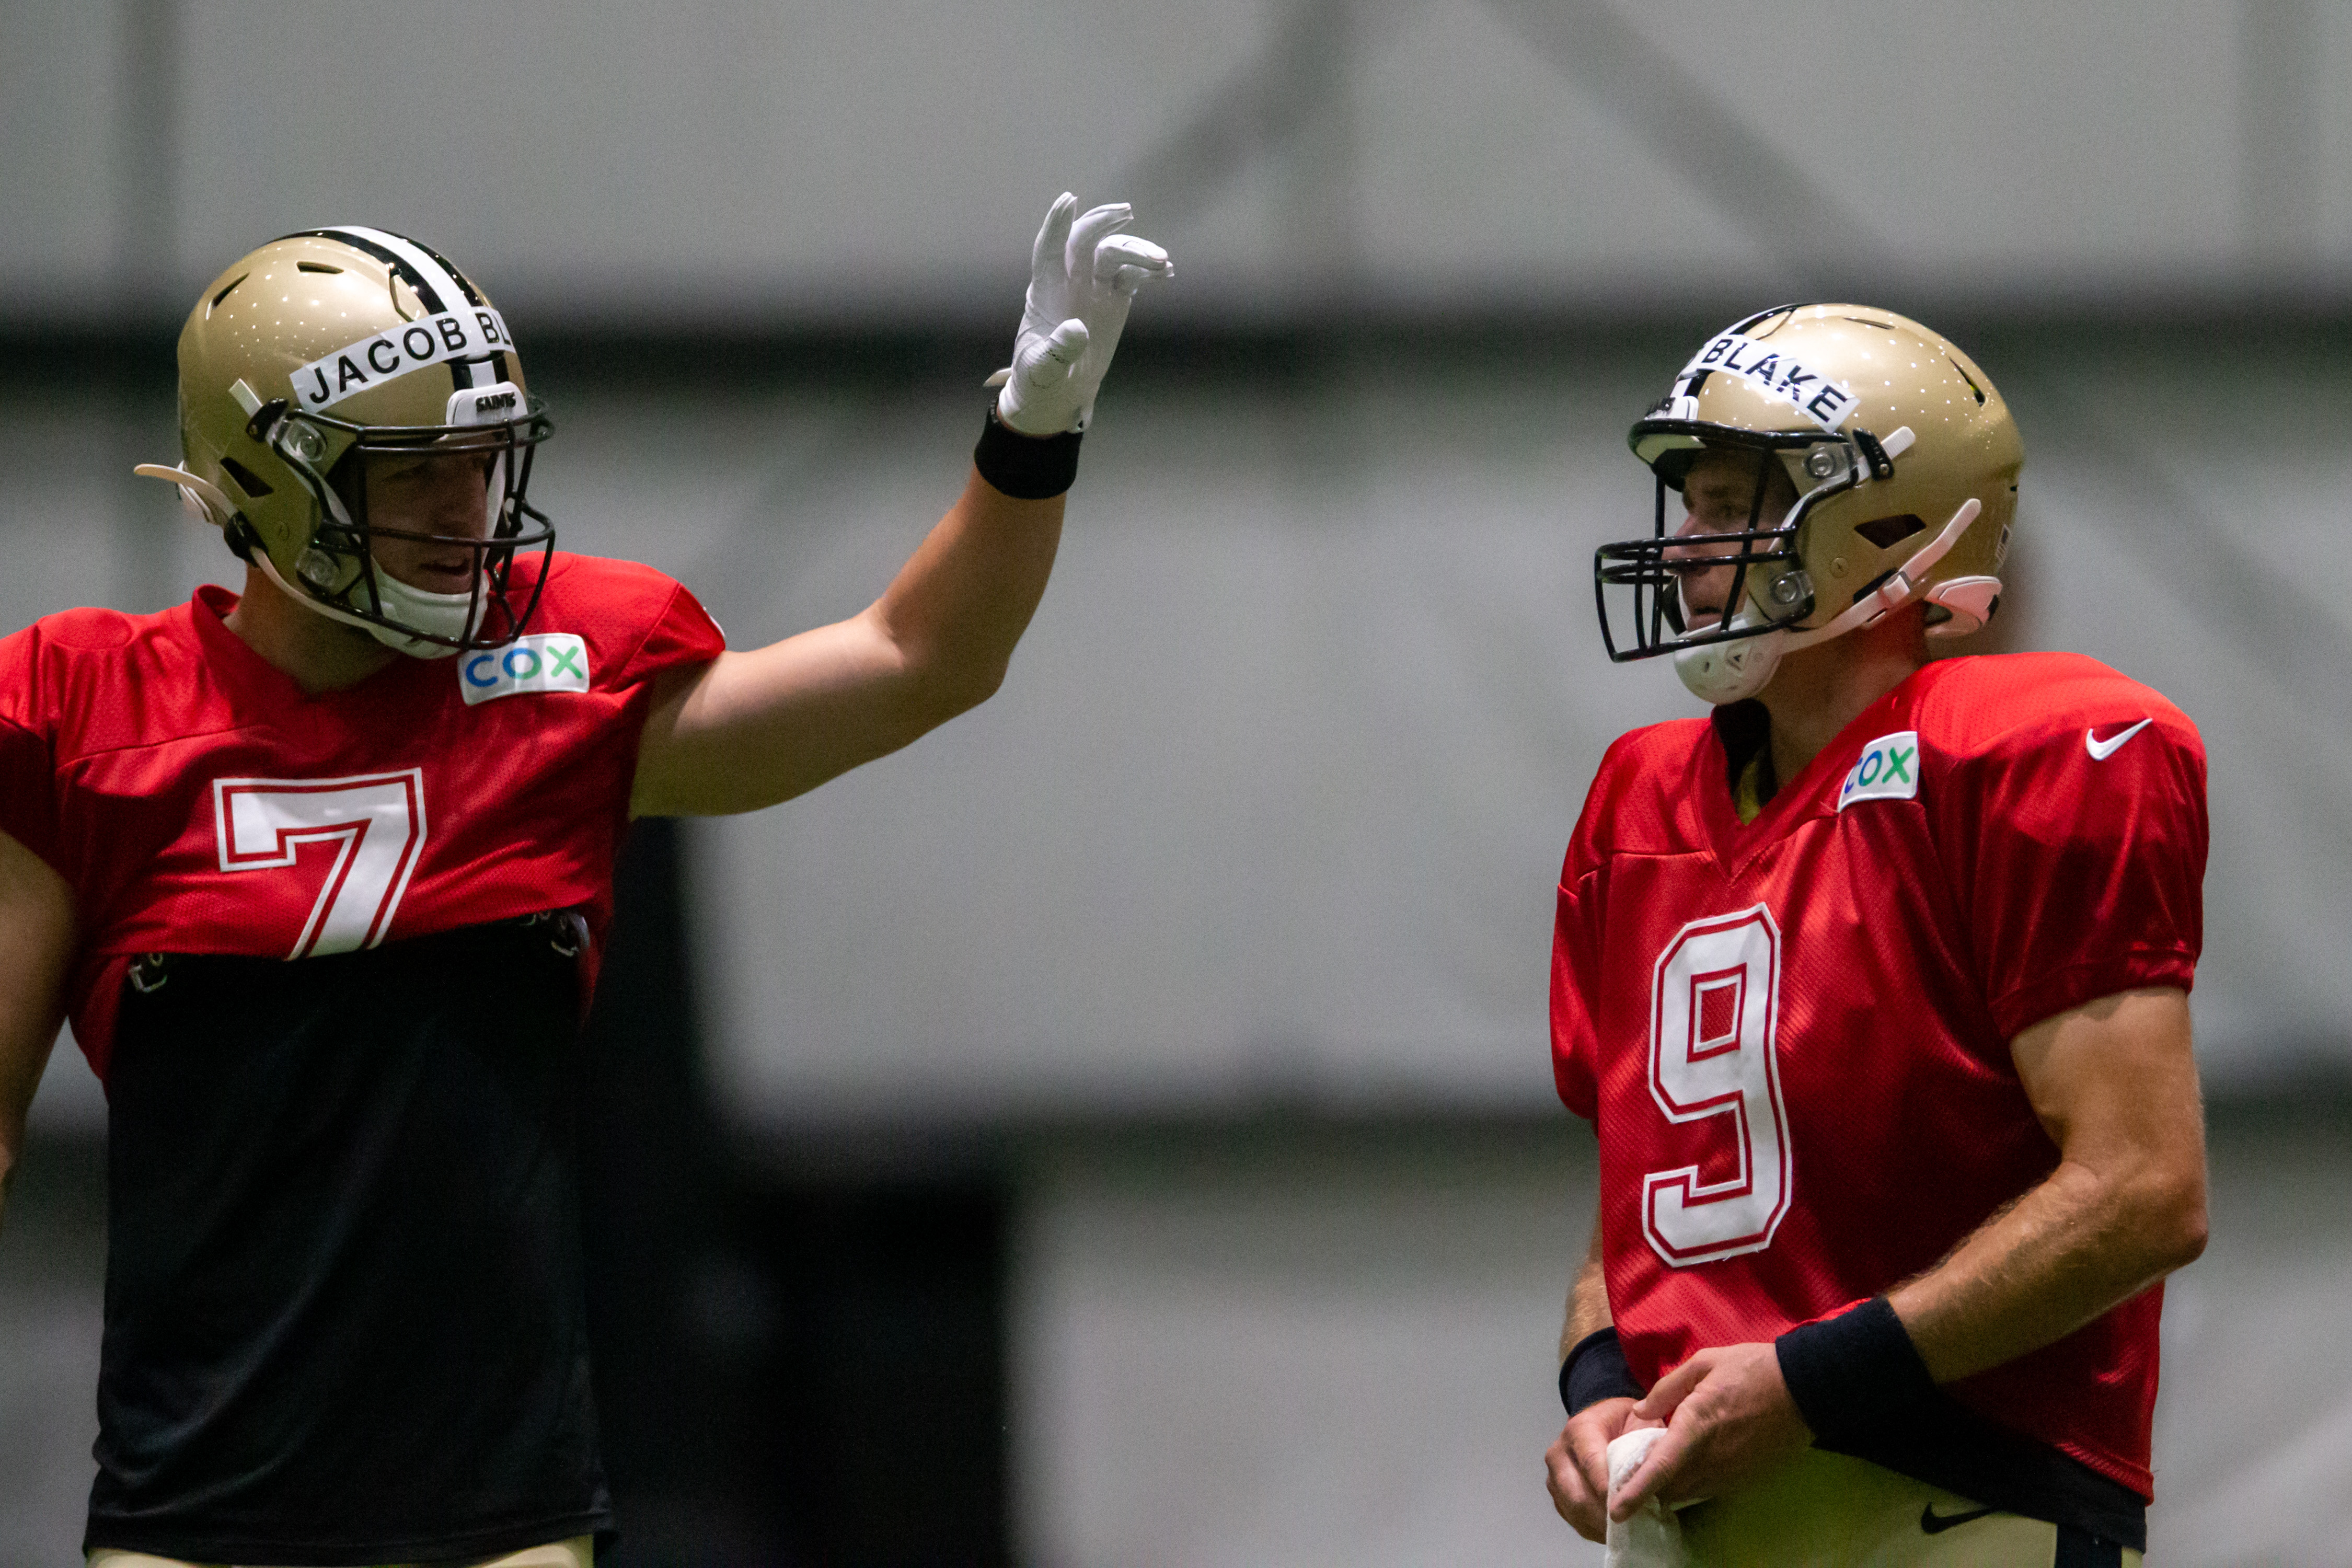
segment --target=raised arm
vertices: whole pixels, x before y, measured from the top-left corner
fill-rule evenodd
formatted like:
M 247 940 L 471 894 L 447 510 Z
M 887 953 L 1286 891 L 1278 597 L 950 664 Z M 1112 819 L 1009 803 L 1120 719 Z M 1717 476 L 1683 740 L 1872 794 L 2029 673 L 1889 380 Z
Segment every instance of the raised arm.
M 877 602 L 856 617 L 673 675 L 656 696 L 643 735 L 632 802 L 633 815 L 714 815 L 753 810 L 797 795 L 851 768 L 898 749 L 993 693 L 1044 592 L 1059 540 L 1064 499 L 1021 500 L 1003 494 L 974 472 L 961 495 Z
M 1033 274 L 1012 364 L 991 384 L 1003 386 L 964 491 L 877 603 L 856 617 L 674 675 L 657 691 L 642 739 L 630 809 L 635 815 L 712 815 L 753 810 L 791 797 L 907 743 L 994 692 L 1043 593 L 1054 559 L 1076 452 L 1135 291 L 1148 279 L 1171 275 L 1166 253 L 1121 229 L 1133 215 L 1121 203 L 1079 215 L 1067 194 L 1055 202 L 1033 249 Z
M 0 832 L 0 1216 L 23 1144 L 26 1114 L 62 1022 L 65 974 L 73 947 L 74 912 L 68 885 L 47 864 L 10 836 Z

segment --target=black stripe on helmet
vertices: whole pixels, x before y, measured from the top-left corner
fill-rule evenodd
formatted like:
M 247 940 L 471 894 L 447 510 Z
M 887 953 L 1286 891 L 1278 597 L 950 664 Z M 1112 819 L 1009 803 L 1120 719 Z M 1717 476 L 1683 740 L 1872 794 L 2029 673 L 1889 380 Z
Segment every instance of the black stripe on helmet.
M 341 240 L 386 262 L 397 275 L 408 281 L 428 313 L 440 315 L 453 309 L 423 271 L 399 251 L 367 236 L 346 229 L 329 229 L 311 232 Z M 480 303 L 480 296 L 467 279 L 428 247 L 410 237 L 380 231 L 412 247 L 436 264 L 473 303 Z M 473 362 L 462 359 L 446 360 L 456 390 L 471 389 L 479 384 Z M 501 356 L 494 355 L 498 380 L 506 379 Z
M 412 237 L 401 236 L 401 239 L 436 264 L 457 286 L 469 304 L 478 308 L 487 306 L 487 300 L 469 277 L 432 247 Z M 494 350 L 489 356 L 491 384 L 512 380 L 508 354 Z M 472 362 L 453 362 L 452 372 L 458 386 L 465 387 L 478 384 Z
M 1805 308 L 1811 301 L 1800 301 L 1777 306 L 1751 316 L 1735 324 L 1728 331 L 1744 333 L 1765 321 Z
M 396 251 L 365 236 L 341 228 L 322 228 L 297 232 L 279 237 L 327 237 L 350 246 L 384 262 L 416 292 L 420 303 L 432 314 L 444 314 L 450 308 L 442 301 L 439 291 L 420 271 Z
M 411 238 L 408 242 L 439 264 L 465 294 L 469 303 L 478 307 L 486 305 L 487 301 L 469 277 L 437 251 L 422 241 Z M 507 382 L 512 379 L 509 357 L 504 352 L 494 351 L 490 356 L 494 382 Z
M 480 306 L 487 302 L 469 278 L 435 249 L 423 242 L 407 237 L 401 237 L 439 265 L 457 284 L 470 304 Z

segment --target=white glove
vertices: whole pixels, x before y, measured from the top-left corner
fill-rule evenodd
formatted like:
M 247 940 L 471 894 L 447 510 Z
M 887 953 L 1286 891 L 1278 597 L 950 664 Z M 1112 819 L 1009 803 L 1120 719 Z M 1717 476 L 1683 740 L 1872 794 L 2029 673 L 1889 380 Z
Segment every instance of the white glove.
M 1119 229 L 1132 218 L 1132 208 L 1120 202 L 1098 206 L 1074 219 L 1076 197 L 1066 192 L 1053 205 L 1034 245 L 1032 275 L 1012 365 L 991 377 L 986 384 L 1001 387 L 996 414 L 1002 424 L 1023 434 L 1042 437 L 1087 429 L 1097 393 L 1137 290 L 1148 279 L 1172 277 L 1172 263 L 1160 247 Z

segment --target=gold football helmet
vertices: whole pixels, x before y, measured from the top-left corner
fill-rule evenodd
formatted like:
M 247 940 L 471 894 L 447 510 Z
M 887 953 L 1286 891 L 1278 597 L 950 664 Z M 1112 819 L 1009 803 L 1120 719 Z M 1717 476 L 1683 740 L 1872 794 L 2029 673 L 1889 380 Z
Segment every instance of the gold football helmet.
M 1785 306 L 1748 318 L 1707 340 L 1628 437 L 1633 450 L 1656 476 L 1653 536 L 1601 546 L 1594 573 L 1605 646 L 1616 662 L 1672 653 L 1686 687 L 1713 703 L 1736 700 L 1761 691 L 1784 652 L 1858 628 L 1914 600 L 1927 601 L 1929 636 L 1953 637 L 1980 629 L 1997 610 L 2014 514 L 2022 446 L 2005 404 L 1989 379 L 1958 348 L 1920 324 L 1889 311 L 1839 303 Z M 1755 451 L 1758 479 L 1746 530 L 1674 536 L 1665 500 L 1702 449 Z M 1680 588 L 1684 574 L 1698 563 L 1736 570 L 1724 614 L 1715 625 L 1687 625 Z M 1783 519 L 1763 516 L 1773 463 L 1793 481 L 1798 499 Z M 1610 606 L 1630 597 L 1631 638 L 1622 642 Z
M 137 471 L 178 484 L 189 509 L 222 529 L 229 547 L 309 609 L 364 629 L 393 648 L 425 658 L 508 643 L 523 632 L 545 574 L 534 574 L 526 602 L 511 603 L 507 584 L 518 552 L 551 550 L 554 530 L 526 499 L 533 453 L 552 426 L 541 402 L 528 395 L 520 359 L 501 317 L 471 281 L 425 245 L 378 229 L 338 226 L 289 235 L 247 256 L 213 280 L 188 317 L 178 343 L 182 467 L 142 466 Z M 367 460 L 395 456 L 478 462 L 485 489 L 485 537 L 454 541 L 369 522 Z M 432 594 L 404 582 L 377 564 L 370 540 L 389 536 L 462 545 L 475 555 L 468 592 Z

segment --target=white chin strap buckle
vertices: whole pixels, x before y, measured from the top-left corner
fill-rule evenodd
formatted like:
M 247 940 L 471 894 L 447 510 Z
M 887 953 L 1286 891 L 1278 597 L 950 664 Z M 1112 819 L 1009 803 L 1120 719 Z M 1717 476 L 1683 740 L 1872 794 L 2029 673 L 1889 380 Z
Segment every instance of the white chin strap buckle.
M 1717 706 L 1755 697 L 1769 683 L 1790 641 L 1790 633 L 1776 627 L 1742 637 L 1679 650 L 1673 658 L 1676 675 L 1694 696 Z M 1734 627 L 1761 625 L 1752 609 L 1744 607 L 1733 623 Z

